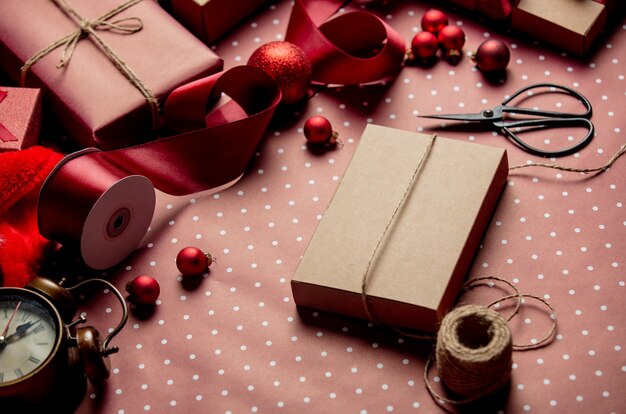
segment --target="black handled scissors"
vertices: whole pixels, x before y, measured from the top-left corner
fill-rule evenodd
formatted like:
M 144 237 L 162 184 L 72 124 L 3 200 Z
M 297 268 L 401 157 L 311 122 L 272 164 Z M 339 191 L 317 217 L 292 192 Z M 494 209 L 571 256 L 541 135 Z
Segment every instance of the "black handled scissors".
M 449 120 L 453 120 L 473 122 L 480 122 L 484 124 L 488 124 L 504 133 L 516 144 L 524 150 L 530 153 L 546 157 L 559 157 L 571 154 L 585 147 L 592 139 L 594 135 L 594 125 L 589 119 L 592 114 L 592 107 L 587 98 L 578 92 L 568 87 L 547 83 L 529 85 L 517 91 L 499 105 L 491 109 L 487 109 L 478 113 L 433 115 L 424 115 L 419 117 Z M 588 130 L 587 134 L 575 145 L 555 151 L 549 151 L 536 148 L 519 138 L 517 134 L 511 130 L 515 128 L 530 128 L 535 129 L 562 128 L 571 126 L 582 126 Z M 585 108 L 585 112 L 580 114 L 552 111 L 514 106 L 508 106 L 507 104 L 530 89 L 549 88 L 559 90 L 579 100 Z M 505 114 L 517 114 L 534 116 L 521 119 L 507 118 Z

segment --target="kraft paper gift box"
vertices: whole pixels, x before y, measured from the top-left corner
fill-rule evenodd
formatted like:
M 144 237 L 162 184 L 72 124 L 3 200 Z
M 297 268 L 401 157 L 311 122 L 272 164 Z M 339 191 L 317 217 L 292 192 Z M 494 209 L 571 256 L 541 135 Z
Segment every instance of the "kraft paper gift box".
M 105 149 L 124 147 L 153 137 L 153 131 L 159 122 L 146 98 L 114 65 L 90 34 L 79 39 L 66 66 L 57 68 L 64 50 L 68 56 L 72 49 L 63 45 L 43 57 L 32 66 L 26 76 L 26 84 L 42 88 L 44 92 L 44 110 L 50 110 L 69 135 L 82 146 L 95 146 Z M 119 25 L 129 28 L 142 28 L 133 33 L 100 25 L 94 29 L 96 33 L 133 72 L 138 80 L 163 103 L 167 95 L 178 86 L 221 70 L 222 60 L 153 1 L 140 1 L 109 19 L 111 23 L 125 18 Z M 20 78 L 20 69 L 26 61 L 45 48 L 80 29 L 77 20 L 61 10 L 57 4 L 66 2 L 85 19 L 94 21 L 127 0 L 3 0 L 0 15 L 0 67 L 17 82 Z
M 37 144 L 41 127 L 41 90 L 32 88 L 22 88 L 4 87 L 0 86 L 0 151 L 17 150 L 22 150 Z
M 436 331 L 439 322 L 453 305 L 504 187 L 508 171 L 506 151 L 502 149 L 437 137 L 426 156 L 425 151 L 432 139 L 429 135 L 372 125 L 368 125 L 351 162 L 312 238 L 291 281 L 292 292 L 296 305 L 333 312 L 348 316 L 369 319 L 362 300 L 362 281 L 372 257 L 370 270 L 367 274 L 369 310 L 380 323 L 432 332 Z M 385 230 L 401 200 L 403 200 L 389 228 Z M 410 186 L 411 178 L 415 171 L 417 175 Z M 423 156 L 422 168 L 416 169 Z M 376 244 L 383 234 L 378 250 Z M 409 188 L 404 200 L 402 194 Z
M 200 39 L 207 44 L 212 44 L 218 39 L 258 9 L 266 0 L 169 0 L 168 7 L 176 18 L 186 27 Z
M 601 32 L 605 28 L 607 16 L 605 6 L 599 2 L 592 0 L 520 0 L 518 6 L 513 10 L 511 23 L 513 28 L 545 41 L 558 47 L 582 56 L 587 53 Z

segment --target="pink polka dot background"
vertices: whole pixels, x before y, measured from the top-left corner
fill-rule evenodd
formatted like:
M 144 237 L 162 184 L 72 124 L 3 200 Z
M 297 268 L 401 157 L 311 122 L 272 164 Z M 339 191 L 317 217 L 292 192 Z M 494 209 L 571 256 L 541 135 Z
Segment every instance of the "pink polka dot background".
M 445 8 L 452 23 L 462 27 L 467 37 L 464 52 L 474 51 L 485 38 L 502 39 L 513 53 L 505 78 L 492 80 L 477 71 L 467 56 L 455 67 L 441 60 L 429 67 L 407 66 L 388 84 L 325 89 L 299 108 L 286 110 L 272 123 L 248 171 L 239 183 L 223 191 L 182 197 L 158 195 L 155 219 L 142 247 L 106 277 L 121 289 L 135 275 L 150 274 L 161 283 L 161 296 L 152 314 L 132 313 L 126 328 L 114 341 L 122 350 L 112 357 L 112 375 L 105 390 L 89 388 L 78 413 L 134 414 L 139 413 L 428 413 L 441 412 L 424 387 L 423 370 L 432 345 L 403 337 L 390 329 L 363 321 L 294 306 L 289 281 L 352 157 L 367 122 L 426 133 L 440 123 L 415 117 L 419 114 L 475 111 L 496 105 L 516 89 L 533 83 L 552 82 L 572 87 L 587 96 L 594 106 L 595 139 L 583 151 L 555 161 L 568 166 L 583 168 L 601 165 L 626 142 L 626 27 L 623 22 L 603 38 L 588 59 L 578 58 L 514 33 L 495 30 L 475 16 L 453 8 Z M 544 349 L 514 353 L 511 385 L 505 394 L 478 407 L 477 412 L 536 413 L 626 413 L 626 314 L 623 309 L 626 296 L 626 159 L 621 159 L 607 173 L 594 177 L 536 168 L 512 171 L 469 276 L 491 275 L 506 278 L 523 291 L 546 299 L 557 310 L 558 330 L 555 341 Z M 267 3 L 266 7 L 220 41 L 214 49 L 229 67 L 246 63 L 248 57 L 259 45 L 284 38 L 291 2 Z M 410 41 L 429 5 L 421 2 L 392 2 L 386 6 L 364 3 Z M 302 130 L 305 120 L 316 113 L 328 117 L 344 144 L 339 148 L 317 155 L 307 149 Z M 507 148 L 510 165 L 545 161 L 522 151 L 502 136 L 488 131 L 447 128 L 436 132 L 451 138 Z M 182 281 L 173 261 L 180 248 L 195 245 L 218 257 L 208 274 L 192 283 Z M 540 304 L 531 301 L 511 323 L 515 342 L 534 342 L 545 334 L 551 322 Z M 89 322 L 104 331 L 115 326 L 119 315 L 114 298 L 109 295 L 86 306 Z M 483 287 L 470 293 L 465 300 L 484 305 L 501 292 Z M 431 379 L 438 390 L 440 381 L 433 369 Z

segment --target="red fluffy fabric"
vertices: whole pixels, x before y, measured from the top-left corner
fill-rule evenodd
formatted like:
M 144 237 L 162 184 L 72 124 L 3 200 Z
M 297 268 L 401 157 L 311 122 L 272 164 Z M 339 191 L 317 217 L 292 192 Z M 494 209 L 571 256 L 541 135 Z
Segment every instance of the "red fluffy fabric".
M 45 251 L 53 244 L 39 234 L 37 222 L 37 202 L 38 192 L 47 175 L 62 157 L 62 155 L 44 147 L 36 146 L 25 150 L 0 153 L 0 285 L 9 286 L 25 286 L 36 274 Z

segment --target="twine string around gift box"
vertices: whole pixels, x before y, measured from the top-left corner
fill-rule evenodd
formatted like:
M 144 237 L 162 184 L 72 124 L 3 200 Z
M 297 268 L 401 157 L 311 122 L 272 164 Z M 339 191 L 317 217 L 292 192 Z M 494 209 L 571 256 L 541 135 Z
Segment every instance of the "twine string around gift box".
M 153 125 L 153 130 L 157 128 L 159 111 L 158 100 L 154 94 L 141 80 L 138 76 L 118 54 L 98 35 L 97 31 L 104 30 L 114 31 L 121 34 L 135 34 L 144 28 L 141 19 L 134 17 L 123 18 L 115 21 L 109 21 L 115 16 L 142 1 L 143 0 L 128 0 L 107 12 L 98 18 L 90 20 L 83 17 L 64 0 L 50 0 L 78 24 L 78 28 L 73 32 L 57 40 L 34 55 L 24 63 L 21 69 L 21 86 L 25 86 L 27 73 L 34 64 L 58 48 L 63 47 L 62 54 L 57 68 L 64 68 L 70 61 L 77 45 L 81 40 L 88 37 L 97 44 L 106 56 L 114 65 L 122 75 L 126 77 L 130 82 L 144 97 L 150 106 Z
M 444 317 L 436 335 L 415 334 L 392 326 L 392 328 L 401 335 L 421 340 L 436 340 L 436 350 L 427 360 L 424 370 L 425 385 L 430 394 L 437 402 L 458 405 L 476 401 L 498 390 L 509 381 L 511 370 L 513 350 L 520 351 L 538 348 L 549 344 L 554 337 L 557 326 L 555 310 L 545 299 L 533 295 L 522 293 L 510 282 L 502 278 L 491 276 L 473 278 L 462 287 L 465 292 L 488 280 L 492 282 L 498 281 L 506 284 L 515 292 L 500 298 L 486 306 L 466 305 L 459 305 Z M 526 299 L 534 299 L 549 308 L 552 323 L 548 332 L 542 339 L 525 344 L 514 344 L 508 322 L 518 314 Z M 369 320 L 375 323 L 381 324 L 369 304 L 368 287 L 371 269 L 381 245 L 428 158 L 436 141 L 437 135 L 432 135 L 413 171 L 411 176 L 393 210 L 368 259 L 361 281 L 361 296 L 364 310 Z M 626 151 L 626 143 L 604 165 L 594 168 L 575 168 L 552 164 L 532 163 L 510 167 L 510 171 L 530 167 L 538 167 L 585 174 L 606 172 Z M 452 398 L 445 397 L 436 392 L 429 379 L 429 372 L 434 359 L 443 382 L 456 396 Z M 507 320 L 491 308 L 511 299 L 516 299 L 516 306 Z

